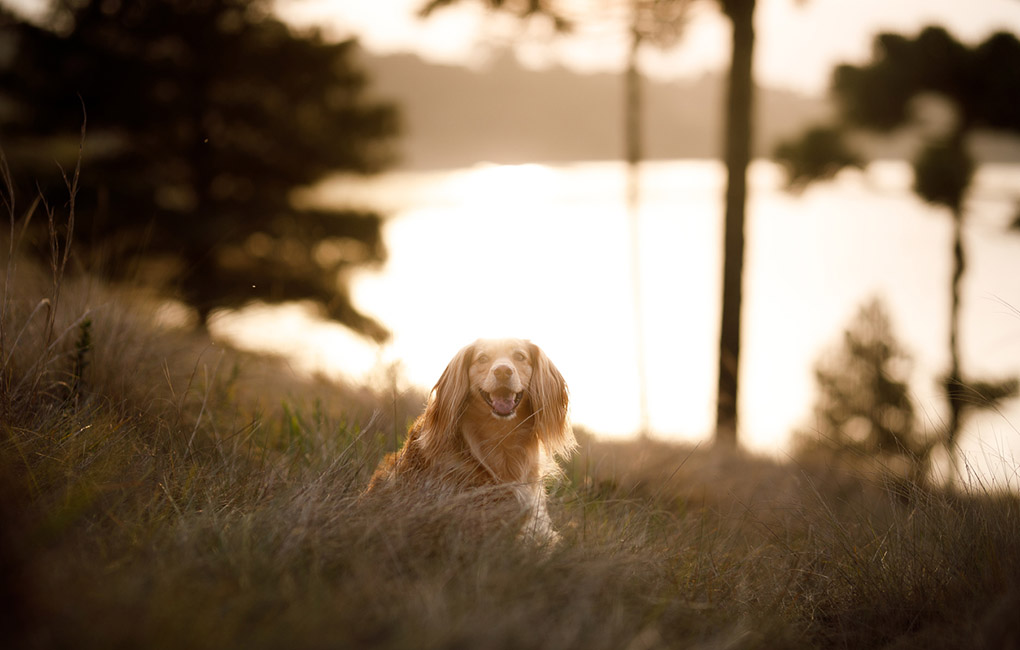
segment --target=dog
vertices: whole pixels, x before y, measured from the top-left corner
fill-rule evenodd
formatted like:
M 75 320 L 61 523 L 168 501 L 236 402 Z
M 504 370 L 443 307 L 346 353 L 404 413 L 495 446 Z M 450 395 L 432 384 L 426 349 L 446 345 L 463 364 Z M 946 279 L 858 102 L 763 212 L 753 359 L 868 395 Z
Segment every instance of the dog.
M 423 414 L 414 422 L 401 449 L 384 458 L 372 477 L 366 494 L 402 490 L 437 500 L 472 493 L 486 497 L 471 501 L 470 509 L 485 508 L 486 503 L 514 501 L 522 523 L 518 534 L 533 541 L 554 543 L 559 539 L 548 514 L 545 480 L 556 472 L 555 457 L 567 458 L 577 445 L 568 420 L 568 390 L 561 373 L 538 346 L 524 339 L 479 340 L 461 349 L 449 363 L 432 390 Z

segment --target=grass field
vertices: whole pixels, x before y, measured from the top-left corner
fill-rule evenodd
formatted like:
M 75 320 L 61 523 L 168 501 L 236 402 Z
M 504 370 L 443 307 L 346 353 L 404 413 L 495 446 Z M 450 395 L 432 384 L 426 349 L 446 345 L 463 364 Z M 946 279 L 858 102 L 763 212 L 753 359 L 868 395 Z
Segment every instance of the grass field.
M 425 396 L 376 393 L 295 376 L 281 360 L 244 355 L 214 344 L 201 334 L 159 325 L 157 304 L 144 294 L 9 257 L 5 241 L 0 357 L 0 630 L 4 648 L 562 648 L 639 650 L 657 648 L 1014 648 L 1020 645 L 1020 503 L 1015 495 L 972 489 L 948 491 L 861 475 L 822 463 L 798 464 L 652 441 L 606 441 L 581 433 L 581 447 L 552 491 L 552 513 L 564 541 L 550 552 L 523 547 L 505 530 L 480 540 L 461 534 L 455 512 L 421 512 L 394 504 L 367 504 L 357 499 L 380 456 L 397 446 Z

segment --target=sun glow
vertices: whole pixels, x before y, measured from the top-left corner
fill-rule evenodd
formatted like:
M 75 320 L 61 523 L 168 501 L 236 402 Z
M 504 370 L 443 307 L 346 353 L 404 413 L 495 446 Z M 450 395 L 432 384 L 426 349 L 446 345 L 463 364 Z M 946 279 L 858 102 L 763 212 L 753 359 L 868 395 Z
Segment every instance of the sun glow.
M 617 349 L 613 341 L 633 339 L 629 312 L 614 308 L 628 289 L 625 259 L 609 253 L 626 233 L 624 222 L 608 211 L 583 218 L 561 212 L 552 198 L 553 188 L 561 187 L 555 170 L 538 165 L 510 166 L 488 165 L 452 174 L 443 192 L 447 200 L 441 207 L 412 208 L 387 225 L 385 234 L 391 262 L 383 273 L 364 273 L 354 283 L 354 298 L 358 304 L 387 323 L 407 323 L 413 319 L 414 326 L 397 327 L 388 353 L 402 360 L 412 382 L 430 387 L 457 349 L 479 337 L 528 337 L 541 345 L 566 375 L 604 375 L 604 366 L 626 369 L 615 391 L 620 401 L 632 405 L 637 398 L 626 352 Z M 603 342 L 591 341 L 596 354 L 578 355 L 573 341 L 578 335 L 573 326 L 582 322 L 590 341 L 602 332 Z M 607 430 L 632 431 L 626 411 L 604 415 Z
M 516 203 L 519 208 L 521 203 L 533 201 L 554 191 L 557 180 L 557 173 L 548 166 L 533 163 L 513 165 L 504 165 L 489 163 L 483 163 L 466 170 L 455 172 L 449 182 L 448 189 L 457 201 L 465 203 L 483 203 L 487 206 L 502 210 L 514 209 Z M 520 194 L 520 188 L 527 188 L 528 193 L 526 197 Z
M 278 355 L 286 359 L 295 371 L 306 375 L 319 374 L 328 377 L 376 385 L 385 373 L 382 351 L 339 324 L 323 320 L 314 305 L 300 302 L 292 302 L 280 305 L 252 304 L 238 310 L 222 310 L 215 313 L 209 324 L 210 333 L 215 337 L 223 339 L 242 349 Z
M 486 165 L 444 172 L 398 172 L 371 179 L 336 178 L 302 197 L 308 205 L 346 200 L 387 207 L 392 215 L 383 225 L 389 259 L 383 267 L 356 271 L 351 286 L 354 305 L 393 329 L 393 339 L 380 349 L 337 326 L 321 322 L 307 307 L 256 308 L 216 321 L 215 332 L 256 349 L 268 349 L 293 358 L 296 370 L 317 371 L 379 386 L 396 366 L 402 381 L 427 391 L 461 347 L 480 337 L 529 337 L 543 348 L 569 381 L 573 421 L 603 435 L 632 435 L 641 422 L 623 164 L 609 162 L 566 165 Z M 792 429 L 811 426 L 812 367 L 820 351 L 837 338 L 858 304 L 878 294 L 891 306 L 898 334 L 915 355 L 914 396 L 928 420 L 937 421 L 941 401 L 933 380 L 944 368 L 948 221 L 912 197 L 903 163 L 882 163 L 794 197 L 779 191 L 781 178 L 775 165 L 758 162 L 749 171 L 754 191 L 748 213 L 741 393 L 742 442 L 754 450 L 781 453 Z M 645 164 L 639 233 L 649 413 L 653 435 L 703 441 L 713 426 L 718 333 L 723 168 L 718 162 L 674 161 Z M 1017 320 L 992 301 L 972 300 L 964 316 L 966 356 L 972 368 L 993 374 L 1015 371 Z M 976 261 L 969 278 L 979 295 L 997 296 L 1011 305 L 1020 302 L 1010 276 L 995 269 L 1012 268 L 1013 243 L 977 230 L 970 235 Z M 976 183 L 992 193 L 975 208 L 975 224 L 1012 215 L 1016 176 L 983 167 Z M 1002 417 L 1020 422 L 1020 412 Z

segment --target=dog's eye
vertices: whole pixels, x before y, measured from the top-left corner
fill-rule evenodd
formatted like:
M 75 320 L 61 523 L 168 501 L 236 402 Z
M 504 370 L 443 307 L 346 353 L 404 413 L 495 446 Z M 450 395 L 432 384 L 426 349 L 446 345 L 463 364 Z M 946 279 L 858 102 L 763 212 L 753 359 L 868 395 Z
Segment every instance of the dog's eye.
M 475 363 L 485 363 L 489 362 L 490 358 L 486 355 L 485 354 L 481 354 L 475 359 Z
M 522 362 L 527 360 L 527 356 L 522 352 L 518 351 L 514 353 L 514 359 Z

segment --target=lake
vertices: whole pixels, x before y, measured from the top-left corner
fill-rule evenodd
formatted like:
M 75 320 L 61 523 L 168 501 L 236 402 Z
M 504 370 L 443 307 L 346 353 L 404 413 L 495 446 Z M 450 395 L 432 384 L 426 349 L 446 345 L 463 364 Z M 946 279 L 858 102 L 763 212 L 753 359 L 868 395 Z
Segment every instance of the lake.
M 392 329 L 394 339 L 381 349 L 335 326 L 313 320 L 304 306 L 254 307 L 220 318 L 216 331 L 242 345 L 286 353 L 297 367 L 366 382 L 384 382 L 395 367 L 404 385 L 431 387 L 457 349 L 481 336 L 508 335 L 530 338 L 546 350 L 570 384 L 572 421 L 599 435 L 632 435 L 642 424 L 630 216 L 625 202 L 625 166 L 619 162 L 588 162 L 563 165 L 482 165 L 460 170 L 391 173 L 370 179 L 336 178 L 296 198 L 306 203 L 372 205 L 391 215 L 383 228 L 390 259 L 381 268 L 358 271 L 351 279 L 354 304 Z M 768 161 L 756 161 L 749 170 L 739 439 L 751 450 L 782 455 L 794 429 L 812 427 L 813 365 L 822 351 L 835 345 L 860 305 L 874 295 L 882 299 L 890 312 L 896 336 L 914 358 L 911 383 L 919 415 L 928 428 L 938 427 L 945 410 L 935 379 L 947 369 L 951 219 L 945 210 L 925 205 L 912 194 L 909 165 L 883 161 L 792 196 L 783 190 L 781 169 Z M 708 439 L 713 426 L 720 302 L 724 167 L 716 161 L 663 161 L 643 165 L 642 203 L 636 227 L 649 425 L 654 436 L 689 441 Z M 1020 375 L 1020 231 L 1008 231 L 1020 198 L 1020 165 L 982 165 L 968 201 L 961 351 L 964 374 L 980 378 Z M 1017 482 L 1015 458 L 1020 457 L 1020 403 L 1014 399 L 1000 412 L 971 417 L 961 446 L 978 472 Z

